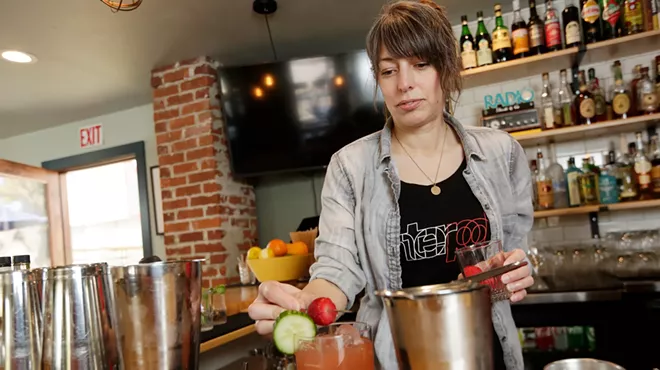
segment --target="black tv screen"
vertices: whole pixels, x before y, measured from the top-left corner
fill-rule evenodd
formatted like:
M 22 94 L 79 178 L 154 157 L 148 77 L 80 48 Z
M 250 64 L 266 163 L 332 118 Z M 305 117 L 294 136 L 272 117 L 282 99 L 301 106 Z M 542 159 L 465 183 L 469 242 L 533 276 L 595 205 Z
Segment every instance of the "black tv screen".
M 366 53 L 362 51 L 327 57 L 317 57 L 257 65 L 221 68 L 219 72 L 223 112 L 233 173 L 238 177 L 256 176 L 281 172 L 320 169 L 327 165 L 333 153 L 352 141 L 381 129 L 384 123 L 382 94 L 375 95 L 375 84 Z

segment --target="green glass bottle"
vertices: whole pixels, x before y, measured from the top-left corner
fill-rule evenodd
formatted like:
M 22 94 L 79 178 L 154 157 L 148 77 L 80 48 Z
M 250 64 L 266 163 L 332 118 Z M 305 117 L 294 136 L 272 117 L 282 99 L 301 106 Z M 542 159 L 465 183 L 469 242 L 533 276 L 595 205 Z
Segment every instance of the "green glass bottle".
M 473 38 L 468 26 L 467 16 L 463 15 L 461 18 L 462 24 L 462 30 L 460 40 L 460 47 L 461 57 L 463 69 L 469 69 L 477 67 L 477 59 L 475 47 Z
M 477 58 L 478 66 L 482 66 L 489 65 L 493 63 L 491 39 L 490 35 L 485 26 L 483 19 L 483 12 L 478 10 L 477 14 L 478 22 L 478 26 L 475 39 L 476 43 L 477 51 Z
M 501 5 L 496 3 L 494 6 L 494 11 L 496 19 L 496 25 L 493 31 L 493 38 L 492 45 L 495 63 L 498 63 L 508 61 L 512 59 L 512 44 L 508 28 L 504 25 L 504 21 L 502 16 Z

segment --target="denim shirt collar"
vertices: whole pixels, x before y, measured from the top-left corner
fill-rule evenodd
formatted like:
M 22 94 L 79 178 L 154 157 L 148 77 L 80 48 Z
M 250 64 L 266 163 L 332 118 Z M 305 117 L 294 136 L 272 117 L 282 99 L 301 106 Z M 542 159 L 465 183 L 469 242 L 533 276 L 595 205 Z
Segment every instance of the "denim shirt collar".
M 460 123 L 452 116 L 445 111 L 443 111 L 443 116 L 444 120 L 457 134 L 463 146 L 467 158 L 475 158 L 482 161 L 486 158 L 485 157 L 480 147 L 473 138 L 468 135 Z M 392 129 L 393 121 L 391 116 L 387 121 L 381 132 L 380 139 L 380 151 L 377 166 L 387 159 L 389 159 L 391 155 Z

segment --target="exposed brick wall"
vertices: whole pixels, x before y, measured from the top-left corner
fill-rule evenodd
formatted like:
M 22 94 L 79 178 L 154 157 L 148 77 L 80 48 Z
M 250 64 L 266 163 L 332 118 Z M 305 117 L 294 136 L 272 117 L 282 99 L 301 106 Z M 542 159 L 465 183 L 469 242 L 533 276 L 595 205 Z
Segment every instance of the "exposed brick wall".
M 215 62 L 205 56 L 196 59 L 180 62 L 153 70 L 152 76 L 154 119 L 161 179 L 164 218 L 165 222 L 165 246 L 168 259 L 191 258 L 204 258 L 204 286 L 238 281 L 236 256 L 257 240 L 257 231 L 255 196 L 253 187 L 243 182 L 235 180 L 231 174 L 228 151 L 220 108 L 219 92 Z

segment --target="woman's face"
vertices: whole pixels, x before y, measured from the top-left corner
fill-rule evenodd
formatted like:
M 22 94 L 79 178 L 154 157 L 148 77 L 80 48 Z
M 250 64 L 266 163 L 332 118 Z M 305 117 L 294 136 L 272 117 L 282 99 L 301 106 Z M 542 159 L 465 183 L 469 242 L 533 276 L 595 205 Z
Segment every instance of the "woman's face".
M 436 69 L 430 64 L 423 60 L 406 58 L 398 59 L 391 56 L 387 49 L 382 47 L 376 72 L 379 86 L 384 97 L 386 105 L 396 124 L 401 126 L 413 128 L 421 126 L 434 120 L 441 115 L 444 107 L 444 96 Z

